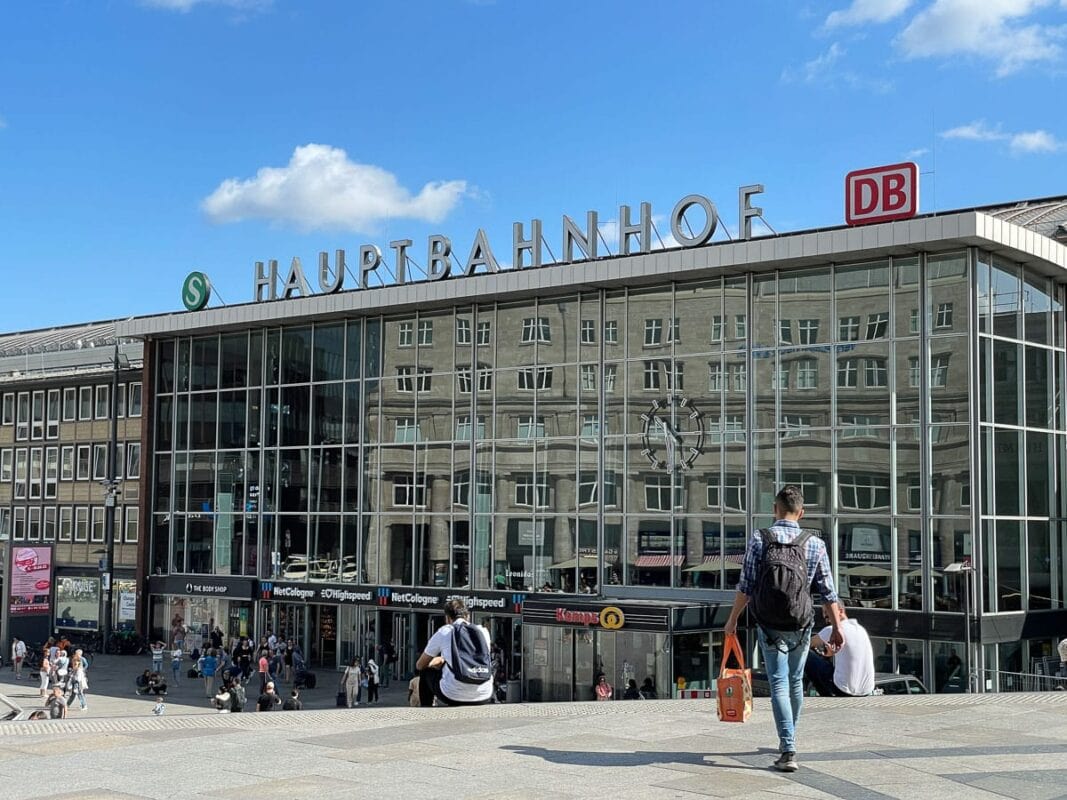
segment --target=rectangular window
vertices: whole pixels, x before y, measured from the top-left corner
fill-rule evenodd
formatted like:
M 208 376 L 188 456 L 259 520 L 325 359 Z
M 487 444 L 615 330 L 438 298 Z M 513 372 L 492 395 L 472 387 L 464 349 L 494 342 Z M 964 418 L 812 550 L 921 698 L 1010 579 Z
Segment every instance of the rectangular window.
M 865 384 L 867 388 L 888 387 L 888 372 L 886 359 L 880 358 L 864 358 L 864 366 Z
M 29 507 L 28 515 L 27 539 L 30 541 L 40 541 L 42 532 L 41 527 L 41 507 L 37 506 Z
M 43 452 L 42 448 L 37 447 L 30 449 L 29 482 L 29 499 L 40 499 L 42 495 L 43 461 Z
M 403 366 L 396 368 L 397 382 L 397 391 L 403 393 L 410 393 L 414 391 L 421 393 L 429 392 L 432 384 L 432 367 L 419 367 Z
M 91 508 L 92 516 L 91 541 L 96 543 L 105 541 L 105 507 L 96 506 Z
M 523 416 L 518 418 L 517 423 L 517 438 L 522 439 L 545 438 L 545 418 L 542 416 Z
M 489 346 L 491 342 L 491 321 L 479 321 L 477 325 L 477 344 L 479 347 L 484 346 Z
M 930 388 L 944 388 L 948 386 L 948 373 L 950 354 L 946 354 L 932 355 L 930 361 Z
M 418 324 L 418 337 L 417 341 L 420 346 L 432 346 L 433 342 L 433 320 L 420 320 Z
M 951 328 L 953 323 L 953 303 L 948 302 L 938 304 L 935 322 L 935 328 Z
M 662 344 L 662 319 L 645 319 L 644 342 L 645 346 L 657 346 Z
M 418 427 L 414 417 L 400 417 L 395 420 L 394 442 L 401 443 L 417 442 L 418 438 Z
M 46 439 L 51 440 L 58 439 L 61 410 L 61 395 L 58 389 L 48 390 L 47 397 L 47 416 Z
M 921 376 L 919 357 L 912 356 L 908 357 L 909 379 L 909 386 L 913 388 L 919 388 Z
M 744 475 L 742 474 L 726 473 L 723 488 L 723 507 L 729 510 L 742 511 L 746 511 L 746 487 Z
M 715 508 L 720 507 L 721 501 L 721 485 L 717 479 L 713 479 L 708 482 L 706 500 L 708 507 Z
M 789 386 L 789 379 L 790 371 L 788 363 L 784 363 L 779 365 L 778 369 L 772 374 L 772 388 L 788 390 Z
M 540 390 L 548 389 L 552 387 L 552 368 L 523 368 L 518 371 L 517 376 L 517 389 L 531 391 L 535 389 Z
M 400 322 L 398 326 L 398 347 L 405 348 L 413 347 L 413 342 L 414 322 Z
M 10 448 L 6 448 L 0 451 L 0 482 L 9 483 L 13 480 L 14 460 L 14 451 Z
M 77 387 L 67 387 L 63 389 L 63 422 L 75 421 L 77 417 Z
M 581 438 L 594 440 L 599 438 L 601 427 L 601 422 L 599 416 L 595 414 L 587 414 L 583 415 L 580 436 Z M 607 434 L 607 426 L 605 421 L 604 429 Z
M 797 360 L 796 365 L 797 370 L 796 387 L 799 390 L 812 390 L 818 388 L 818 360 L 811 357 Z
M 723 337 L 723 317 L 720 315 L 713 315 L 711 325 L 710 341 L 713 343 L 721 342 Z
M 32 421 L 31 438 L 36 441 L 42 440 L 45 435 L 45 414 L 46 408 L 45 395 L 45 391 L 35 391 L 32 395 Z
M 110 386 L 106 385 L 97 385 L 95 388 L 95 419 L 108 419 L 110 416 Z
M 918 309 L 911 309 L 909 316 L 909 333 L 918 335 L 920 327 L 920 318 Z
M 0 508 L 0 542 L 4 542 L 9 540 L 11 536 L 11 508 L 7 507 Z
M 673 365 L 673 370 L 668 373 L 668 390 L 676 392 L 680 392 L 684 390 L 684 362 L 676 361 Z
M 29 468 L 29 456 L 28 451 L 24 448 L 18 448 L 15 452 L 14 496 L 14 499 L 25 499 L 27 495 L 27 483 Z
M 469 504 L 470 470 L 463 470 L 453 474 L 452 493 L 452 503 L 454 506 L 467 507 Z
M 471 418 L 468 414 L 456 417 L 456 427 L 455 438 L 458 440 L 470 440 L 472 432 L 471 427 Z M 480 414 L 477 418 L 476 439 L 485 439 L 485 417 Z
M 73 531 L 73 510 L 70 506 L 59 508 L 59 521 L 58 540 L 61 542 L 71 542 Z
M 43 524 L 42 535 L 43 541 L 52 542 L 56 541 L 57 513 L 57 508 L 53 506 L 44 507 L 43 514 Z
M 59 476 L 59 447 L 47 447 L 45 454 L 45 480 L 44 495 L 45 499 L 55 499 L 57 495 L 57 488 Z
M 791 414 L 783 414 L 782 419 L 782 439 L 794 439 L 811 438 L 812 417 L 809 415 Z
M 839 318 L 839 339 L 842 341 L 855 341 L 859 339 L 860 316 L 846 316 Z
M 798 322 L 799 343 L 803 345 L 809 345 L 818 343 L 819 319 L 803 319 Z
M 126 477 L 129 479 L 136 479 L 140 477 L 141 455 L 141 444 L 138 442 L 127 442 L 126 467 Z
M 12 537 L 14 541 L 24 541 L 26 537 L 26 508 L 23 506 L 16 506 L 14 509 L 14 520 Z
M 493 372 L 489 367 L 479 366 L 477 372 L 477 392 L 490 392 L 492 389 L 492 380 Z M 547 372 L 551 373 L 550 368 Z
M 747 318 L 745 314 L 735 315 L 734 324 L 734 339 L 745 339 L 747 336 Z
M 680 318 L 676 317 L 669 321 L 668 334 L 667 343 L 679 343 L 681 334 L 680 325 Z
M 84 386 L 79 388 L 79 420 L 83 421 L 92 419 L 92 396 L 93 388 L 90 386 Z
M 407 474 L 395 475 L 393 481 L 393 505 L 397 507 L 424 507 L 426 503 L 426 480 L 425 475 L 420 473 L 415 475 Z
M 94 480 L 103 480 L 107 479 L 107 460 L 108 444 L 93 444 L 93 471 L 92 475 Z
M 660 390 L 661 385 L 660 364 L 658 361 L 644 361 L 644 373 L 643 388 L 646 390 L 652 390 L 656 391 Z
M 470 367 L 457 367 L 456 377 L 457 379 L 457 392 L 463 394 L 469 394 L 472 390 L 472 375 Z
M 516 476 L 515 485 L 515 505 L 525 507 L 548 508 L 550 503 L 547 473 L 523 473 Z
M 2 425 L 7 426 L 13 425 L 15 420 L 15 393 L 4 393 L 2 403 Z
M 724 373 L 722 364 L 715 362 L 709 364 L 709 392 L 721 392 L 725 390 Z
M 791 320 L 785 319 L 779 319 L 779 342 L 782 344 L 792 344 L 792 329 Z
M 889 317 L 889 311 L 868 314 L 865 338 L 868 340 L 885 338 L 888 329 Z
M 521 343 L 530 343 L 537 342 L 548 343 L 551 341 L 550 320 L 546 317 L 529 317 L 522 320 L 521 339 Z
M 457 345 L 469 345 L 472 343 L 471 332 L 471 320 L 463 318 L 457 318 L 456 323 L 456 341 Z
M 613 320 L 604 322 L 604 340 L 606 344 L 618 344 L 618 335 L 619 329 L 618 322 Z
M 74 542 L 87 542 L 89 529 L 89 508 L 83 506 L 75 508 Z
M 858 372 L 857 359 L 843 359 L 838 362 L 837 371 L 837 386 L 844 388 L 853 388 L 857 386 L 857 378 Z
M 581 343 L 586 345 L 595 344 L 596 340 L 595 335 L 596 324 L 595 320 L 589 319 L 582 319 L 580 333 L 581 339 Z
M 854 414 L 843 414 L 840 419 L 841 425 L 845 427 L 841 434 L 843 439 L 873 437 L 878 433 L 870 426 L 883 424 L 883 418 L 878 415 Z
M 843 508 L 863 510 L 870 510 L 890 507 L 890 484 L 888 476 L 841 473 L 839 480 L 840 503 Z
M 672 493 L 673 495 L 673 508 L 683 508 L 683 492 L 680 484 L 672 489 L 672 475 L 655 474 L 645 477 L 645 497 L 646 511 L 670 511 L 672 507 Z
M 135 506 L 126 506 L 125 511 L 124 540 L 127 543 L 136 543 L 139 538 L 139 509 Z
M 141 382 L 134 382 L 129 384 L 128 389 L 128 396 L 127 413 L 129 417 L 136 418 L 142 416 L 142 401 L 143 391 Z
M 126 410 L 128 389 L 126 383 L 118 385 L 116 393 L 117 417 L 121 419 L 126 416 Z
M 617 365 L 611 364 L 603 366 L 603 373 L 604 389 L 605 393 L 611 393 L 615 392 L 617 373 Z
M 596 365 L 590 365 L 584 364 L 580 366 L 580 385 L 581 391 L 588 392 L 592 392 L 597 389 L 596 372 Z
M 747 388 L 747 372 L 745 363 L 736 363 L 730 365 L 730 382 L 732 390 L 738 392 L 745 392 Z
M 15 437 L 17 441 L 25 441 L 29 439 L 30 401 L 30 397 L 29 393 L 24 392 L 17 394 L 17 403 L 16 430 Z
M 90 468 L 91 463 L 90 458 L 90 446 L 86 445 L 79 445 L 77 449 L 77 480 L 89 480 L 91 475 Z

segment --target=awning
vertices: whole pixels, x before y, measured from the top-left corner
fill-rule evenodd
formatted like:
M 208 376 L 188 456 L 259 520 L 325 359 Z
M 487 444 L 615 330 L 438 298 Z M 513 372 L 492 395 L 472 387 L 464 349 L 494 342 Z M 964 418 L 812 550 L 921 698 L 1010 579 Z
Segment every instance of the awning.
M 578 567 L 583 569 L 588 568 L 596 568 L 598 565 L 598 560 L 596 556 L 588 555 L 581 555 L 576 558 L 572 558 L 549 566 L 548 569 L 557 570 L 572 570 Z
M 886 577 L 892 575 L 892 571 L 881 567 L 870 565 L 860 565 L 852 567 L 846 567 L 842 570 L 850 576 L 863 577 Z
M 724 567 L 730 570 L 736 570 L 740 568 L 744 558 L 744 554 L 729 554 L 724 557 L 714 556 L 705 556 L 703 563 L 683 570 L 688 573 L 709 572 L 716 572 L 720 570 Z
M 662 568 L 674 566 L 681 566 L 685 559 L 685 555 L 678 555 L 674 556 L 666 555 L 642 555 L 637 557 L 634 563 L 634 567 L 645 568 Z

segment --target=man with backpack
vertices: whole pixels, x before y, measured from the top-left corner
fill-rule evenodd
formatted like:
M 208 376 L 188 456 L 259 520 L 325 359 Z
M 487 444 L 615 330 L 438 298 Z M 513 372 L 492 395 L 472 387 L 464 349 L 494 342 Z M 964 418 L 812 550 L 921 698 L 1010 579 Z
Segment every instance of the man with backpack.
M 798 522 L 804 515 L 802 494 L 797 486 L 788 485 L 775 496 L 774 509 L 775 523 L 769 528 L 756 531 L 749 540 L 734 603 L 724 629 L 727 635 L 736 633 L 739 618 L 745 608 L 750 606 L 757 624 L 757 635 L 770 686 L 772 711 L 779 737 L 780 756 L 773 765 L 778 771 L 795 772 L 798 768 L 796 753 L 796 728 L 802 706 L 804 670 L 810 644 L 813 620 L 813 591 L 821 597 L 824 611 L 831 628 L 826 644 L 829 653 L 837 652 L 844 644 L 837 595 L 825 545 L 819 537 L 801 529 Z
M 490 649 L 491 643 L 489 632 L 483 627 L 469 623 L 469 612 L 462 600 L 453 598 L 446 603 L 444 611 L 446 622 L 431 638 L 415 667 L 420 672 L 419 693 L 421 706 L 432 706 L 435 698 L 447 706 L 479 705 L 491 702 L 493 687 Z

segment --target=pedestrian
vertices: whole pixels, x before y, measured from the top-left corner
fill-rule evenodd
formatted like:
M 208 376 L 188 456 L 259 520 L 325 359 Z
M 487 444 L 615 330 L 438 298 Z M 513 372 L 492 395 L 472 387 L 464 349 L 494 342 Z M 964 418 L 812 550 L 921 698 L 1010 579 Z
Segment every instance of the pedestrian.
M 379 699 L 378 691 L 379 685 L 379 668 L 374 659 L 372 658 L 368 660 L 366 677 L 367 679 L 367 704 L 376 703 Z
M 644 680 L 640 688 L 640 692 L 643 699 L 650 700 L 658 699 L 657 692 L 652 679 L 650 675 L 644 679 Z
M 798 523 L 804 513 L 802 493 L 798 487 L 788 484 L 776 495 L 773 506 L 775 521 L 770 528 L 755 531 L 748 542 L 733 606 L 723 629 L 727 635 L 735 635 L 742 610 L 751 604 L 757 627 L 757 637 L 770 684 L 772 713 L 778 731 L 780 756 L 772 765 L 779 771 L 794 772 L 798 769 L 796 731 L 802 706 L 804 669 L 809 650 L 812 628 L 813 591 L 820 595 L 831 630 L 826 641 L 828 652 L 837 652 L 845 644 L 840 625 L 838 598 L 825 545 L 821 538 L 801 529 Z
M 811 651 L 805 664 L 805 676 L 821 697 L 856 697 L 872 695 L 874 689 L 875 673 L 873 650 L 868 634 L 859 622 L 846 616 L 844 608 L 839 606 L 839 618 L 845 643 L 835 654 L 830 653 L 825 642 L 832 632 L 829 626 L 811 636 Z
M 432 636 L 417 661 L 416 668 L 420 673 L 419 692 L 421 706 L 432 706 L 435 699 L 448 706 L 485 704 L 491 702 L 493 689 L 490 649 L 491 643 L 489 632 L 482 626 L 469 623 L 469 610 L 462 600 L 454 598 L 446 602 L 444 609 L 445 623 Z
M 264 647 L 259 650 L 258 667 L 258 671 L 260 679 L 260 688 L 261 694 L 265 691 L 269 678 L 268 674 L 269 670 L 269 662 L 267 656 L 267 651 Z
M 1067 678 L 1067 636 L 1063 639 L 1061 639 L 1058 645 L 1058 652 L 1060 660 L 1059 676 Z
M 179 647 L 175 647 L 171 654 L 171 660 L 173 679 L 176 686 L 180 684 L 180 673 L 182 665 L 183 655 L 182 649 Z
M 233 661 L 240 667 L 243 682 L 247 682 L 251 675 L 253 652 L 252 644 L 246 637 L 242 636 L 239 641 L 234 651 Z
M 151 672 L 161 672 L 163 657 L 165 650 L 165 644 L 158 640 L 150 645 L 150 650 L 152 662 Z
M 605 675 L 601 673 L 598 678 L 594 688 L 595 698 L 598 701 L 608 701 L 612 699 L 613 693 L 613 686 L 607 680 Z
M 292 639 L 288 639 L 284 647 L 283 654 L 284 680 L 291 684 L 293 681 L 293 666 L 294 644 Z
M 42 656 L 41 663 L 39 667 L 39 678 L 40 682 L 39 689 L 41 699 L 46 699 L 52 672 L 52 665 L 49 656 L 49 650 L 46 646 L 42 652 Z
M 303 705 L 299 695 L 299 690 L 293 688 L 291 691 L 290 697 L 285 700 L 282 706 L 282 710 L 287 711 L 298 711 L 303 710 Z
M 199 667 L 205 686 L 206 697 L 211 699 L 214 695 L 214 690 L 215 676 L 217 669 L 218 663 L 215 650 L 211 649 L 201 658 Z
M 63 719 L 67 717 L 68 704 L 65 698 L 63 689 L 59 686 L 55 686 L 52 690 L 52 694 L 48 699 L 46 703 L 49 713 L 50 719 Z
M 382 686 L 389 689 L 393 674 L 395 662 L 395 650 L 391 641 L 386 641 L 380 646 L 381 654 Z
M 257 700 L 256 711 L 259 712 L 271 711 L 281 704 L 281 700 L 275 692 L 275 686 L 273 682 L 268 682 L 265 686 L 263 691 Z
M 360 688 L 362 676 L 358 658 L 353 658 L 351 664 L 347 666 L 342 674 L 338 692 L 344 692 L 346 697 L 346 702 L 347 708 L 352 708 L 359 704 Z
M 643 699 L 635 679 L 632 678 L 628 680 L 626 690 L 625 688 L 622 700 L 639 700 Z
M 12 652 L 12 662 L 16 680 L 21 680 L 22 674 L 22 666 L 26 653 L 26 645 L 18 636 L 13 637 Z
M 76 697 L 79 701 L 81 711 L 87 711 L 87 705 L 84 694 L 88 687 L 88 683 L 85 669 L 81 656 L 76 653 L 71 660 L 69 671 L 70 700 L 68 702 L 68 707 Z

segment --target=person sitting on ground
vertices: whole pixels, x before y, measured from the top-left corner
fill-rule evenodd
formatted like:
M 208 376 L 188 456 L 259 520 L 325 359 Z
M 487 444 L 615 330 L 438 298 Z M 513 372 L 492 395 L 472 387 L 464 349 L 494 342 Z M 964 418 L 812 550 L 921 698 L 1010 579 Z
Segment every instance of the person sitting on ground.
M 875 671 L 873 649 L 867 632 L 856 620 L 847 618 L 844 606 L 838 606 L 837 615 L 844 638 L 844 643 L 834 655 L 827 645 L 832 629 L 829 625 L 811 637 L 811 650 L 804 667 L 804 674 L 822 697 L 868 696 L 874 691 Z
M 165 696 L 167 693 L 167 685 L 160 672 L 152 672 L 149 676 L 147 685 L 144 694 L 152 694 L 156 696 Z
M 138 695 L 144 694 L 147 691 L 151 674 L 150 670 L 145 669 L 144 672 L 135 679 L 136 688 L 134 692 Z
M 631 678 L 628 682 L 627 686 L 624 691 L 622 700 L 639 700 L 643 698 L 637 685 L 636 680 Z
M 213 704 L 219 713 L 230 713 L 232 707 L 231 682 L 226 682 L 213 697 Z
M 285 700 L 282 706 L 282 710 L 289 711 L 298 711 L 303 710 L 303 704 L 299 697 L 299 692 L 296 688 L 291 691 L 290 697 Z
M 415 666 L 420 675 L 419 693 L 421 706 L 431 706 L 435 698 L 446 705 L 481 705 L 491 702 L 493 690 L 491 659 L 491 638 L 485 627 L 469 623 L 469 612 L 463 601 L 455 598 L 446 602 L 444 610 L 446 622 L 431 638 Z M 463 658 L 459 665 L 452 663 L 457 653 Z
M 52 690 L 52 694 L 48 699 L 46 703 L 49 713 L 50 719 L 63 719 L 67 717 L 68 706 L 64 694 L 63 688 L 59 686 L 55 686 Z
M 646 677 L 643 682 L 640 691 L 642 698 L 648 700 L 652 700 L 657 699 L 657 693 L 651 677 Z

